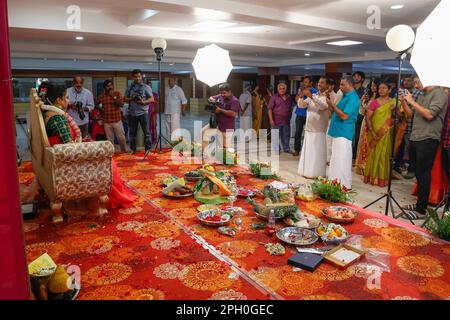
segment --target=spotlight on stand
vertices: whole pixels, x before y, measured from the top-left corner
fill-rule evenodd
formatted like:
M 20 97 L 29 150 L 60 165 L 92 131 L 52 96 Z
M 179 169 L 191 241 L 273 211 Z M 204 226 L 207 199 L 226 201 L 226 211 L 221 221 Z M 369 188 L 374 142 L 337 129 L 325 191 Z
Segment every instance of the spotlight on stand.
M 161 38 L 154 38 L 152 42 L 152 47 L 156 55 L 156 57 L 157 61 L 161 61 L 165 51 L 167 47 L 167 41 Z
M 161 61 L 164 55 L 164 51 L 166 50 L 167 46 L 167 41 L 161 38 L 153 39 L 151 44 L 154 51 L 156 55 L 156 59 L 158 63 L 159 87 L 158 111 L 158 126 L 159 124 L 158 133 L 158 137 L 155 146 L 154 150 L 159 153 L 163 153 L 162 143 L 163 139 L 167 142 L 170 147 L 170 143 L 162 134 L 162 114 L 161 109 L 162 111 L 161 104 L 161 88 L 163 84 L 161 78 Z M 151 151 L 152 150 L 148 149 L 145 154 L 143 159 L 144 161 Z M 170 148 L 169 149 L 166 151 L 170 151 Z
M 389 48 L 393 51 L 400 53 L 404 52 L 411 48 L 414 43 L 415 39 L 415 34 L 412 28 L 406 25 L 398 25 L 389 30 L 386 36 L 386 42 Z
M 386 43 L 391 50 L 398 53 L 398 67 L 397 90 L 401 87 L 401 77 L 403 61 L 414 44 L 415 40 L 415 33 L 408 25 L 398 25 L 389 30 L 386 37 Z M 387 216 L 391 210 L 392 217 L 396 219 L 402 217 L 408 218 L 411 223 L 414 224 L 413 220 L 409 217 L 399 203 L 394 197 L 392 193 L 392 176 L 394 165 L 396 126 L 398 122 L 398 118 L 397 118 L 399 98 L 397 92 L 395 109 L 393 117 L 394 117 L 393 133 L 392 138 L 392 146 L 390 162 L 390 169 L 387 192 L 382 196 L 365 207 L 363 208 L 367 208 L 380 201 L 386 198 L 385 215 Z M 394 208 L 394 203 L 397 205 L 401 212 L 401 213 L 397 215 Z

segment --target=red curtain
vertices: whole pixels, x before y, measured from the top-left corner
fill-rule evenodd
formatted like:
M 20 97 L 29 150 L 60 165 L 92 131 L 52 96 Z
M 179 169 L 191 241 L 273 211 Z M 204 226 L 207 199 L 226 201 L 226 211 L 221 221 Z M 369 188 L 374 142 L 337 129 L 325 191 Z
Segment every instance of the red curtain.
M 16 152 L 13 113 L 11 78 L 11 72 L 9 56 L 9 43 L 7 5 L 7 0 L 0 0 L 0 122 L 0 141 L 1 145 L 0 168 L 0 249 L 1 256 L 0 271 L 0 300 L 9 299 L 29 299 L 28 280 L 28 276 L 25 256 L 23 234 L 22 219 L 20 207 L 20 202 L 17 167 L 16 162 Z

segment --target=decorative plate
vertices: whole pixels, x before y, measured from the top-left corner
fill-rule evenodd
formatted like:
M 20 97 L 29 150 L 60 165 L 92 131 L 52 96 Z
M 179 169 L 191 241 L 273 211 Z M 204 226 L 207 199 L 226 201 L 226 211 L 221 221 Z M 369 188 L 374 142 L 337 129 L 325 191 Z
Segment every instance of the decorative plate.
M 326 224 L 319 227 L 316 231 L 317 235 L 319 235 L 322 241 L 328 244 L 338 244 L 344 242 L 349 236 L 349 234 L 347 230 L 340 225 L 332 223 L 328 224 Z
M 167 197 L 177 199 L 182 198 L 186 198 L 191 196 L 194 195 L 194 192 L 182 195 L 170 195 L 166 190 L 162 190 L 163 195 Z
M 295 227 L 287 227 L 277 231 L 276 236 L 282 241 L 288 244 L 296 246 L 306 246 L 311 245 L 318 241 L 319 237 L 316 233 L 308 229 L 301 228 Z
M 325 217 L 330 221 L 338 223 L 349 224 L 354 222 L 358 215 L 358 212 L 352 209 L 346 207 L 338 206 L 330 206 L 332 207 L 327 207 L 323 208 L 322 212 Z

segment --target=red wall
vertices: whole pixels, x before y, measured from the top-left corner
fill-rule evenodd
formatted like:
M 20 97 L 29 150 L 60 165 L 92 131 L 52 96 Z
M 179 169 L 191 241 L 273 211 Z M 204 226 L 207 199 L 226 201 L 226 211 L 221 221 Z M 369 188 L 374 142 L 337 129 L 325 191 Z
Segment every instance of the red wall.
M 0 256 L 1 260 L 0 265 L 0 299 L 28 299 L 29 295 L 27 270 L 24 249 L 23 231 L 20 204 L 18 178 L 16 162 L 16 155 L 15 136 L 13 124 L 13 111 L 11 81 L 11 74 L 9 56 L 9 41 L 6 0 L 0 0 L 0 151 Z

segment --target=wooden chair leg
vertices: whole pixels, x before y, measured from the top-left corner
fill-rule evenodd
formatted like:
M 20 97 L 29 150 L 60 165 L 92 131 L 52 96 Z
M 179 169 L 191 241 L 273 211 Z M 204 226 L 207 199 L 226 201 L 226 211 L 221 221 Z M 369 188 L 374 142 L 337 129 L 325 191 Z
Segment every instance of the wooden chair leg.
M 99 197 L 100 206 L 98 211 L 98 215 L 101 217 L 102 217 L 109 212 L 108 211 L 106 207 L 106 205 L 108 201 L 109 200 L 107 195 L 104 195 Z
M 53 215 L 52 219 L 53 223 L 59 223 L 63 222 L 63 215 L 62 206 L 62 202 L 53 203 L 53 202 L 50 204 Z

